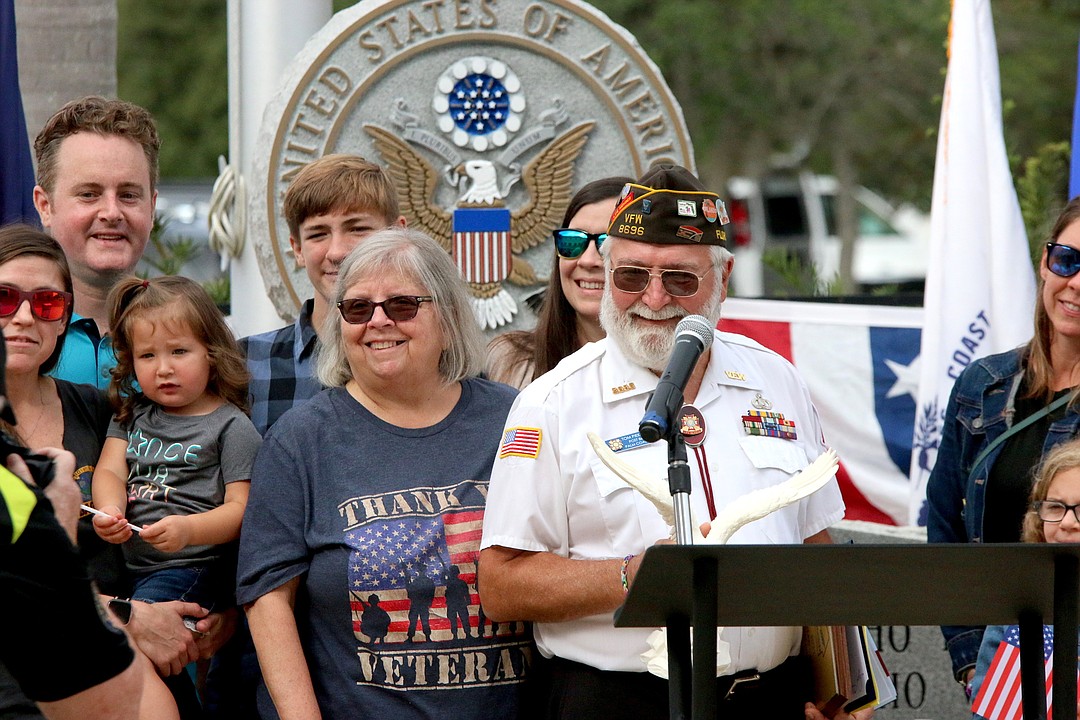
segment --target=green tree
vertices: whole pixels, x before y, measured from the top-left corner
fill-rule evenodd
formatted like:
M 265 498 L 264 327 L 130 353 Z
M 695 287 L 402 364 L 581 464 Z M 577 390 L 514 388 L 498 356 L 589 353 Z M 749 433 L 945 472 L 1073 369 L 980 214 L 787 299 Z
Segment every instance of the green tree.
M 118 0 L 118 41 L 117 64 L 118 94 L 125 99 L 142 105 L 154 114 L 163 141 L 160 159 L 161 176 L 168 178 L 213 177 L 217 175 L 217 156 L 228 153 L 228 118 L 226 4 L 223 0 Z
M 594 0 L 594 5 L 633 33 L 660 67 L 683 108 L 696 150 L 699 170 L 708 184 L 719 188 L 729 175 L 757 175 L 780 157 L 878 189 L 895 201 L 910 201 L 928 210 L 944 75 L 949 0 L 904 0 L 900 2 L 867 2 L 863 0 Z M 216 176 L 216 156 L 227 151 L 226 3 L 221 0 L 119 0 L 118 82 L 120 95 L 148 107 L 160 121 L 163 136 L 162 175 L 168 177 Z M 1068 139 L 1075 80 L 1076 29 L 1080 24 L 1080 4 L 1073 0 L 993 0 L 999 54 L 1007 146 L 1019 175 L 1021 159 L 1035 155 L 1044 145 Z M 333 0 L 335 12 L 352 5 L 351 0 Z
M 1046 144 L 1070 140 L 1074 95 L 1077 85 L 1076 71 L 1078 31 L 1080 27 L 1080 4 L 1073 0 L 994 0 L 993 4 L 1001 77 L 1006 145 L 1013 162 L 1014 179 L 1022 172 L 1020 158 L 1039 156 Z
M 694 141 L 700 173 L 709 184 L 719 188 L 726 177 L 736 174 L 758 177 L 774 166 L 807 167 L 835 174 L 841 183 L 836 215 L 839 234 L 844 241 L 839 288 L 852 293 L 851 267 L 857 224 L 852 193 L 859 182 L 885 188 L 891 195 L 916 196 L 929 188 L 927 168 L 932 168 L 934 149 L 925 132 L 936 114 L 928 88 L 940 88 L 941 43 L 947 18 L 941 13 L 939 0 L 911 0 L 901 3 L 867 3 L 856 0 L 760 0 L 739 3 L 702 0 L 648 4 L 634 0 L 608 0 L 605 4 L 614 17 L 629 26 L 660 66 L 682 104 Z M 686 32 L 688 28 L 709 28 L 711 32 Z
M 917 196 L 929 187 L 927 168 L 933 166 L 933 145 L 925 136 L 937 113 L 932 100 L 940 90 L 948 6 L 939 0 L 908 0 L 902 3 L 868 3 L 857 0 L 748 0 L 744 1 L 686 0 L 676 3 L 648 3 L 641 0 L 600 0 L 597 4 L 633 33 L 662 69 L 684 109 L 694 142 L 701 174 L 714 183 L 734 174 L 759 175 L 781 154 L 831 170 L 837 145 L 850 155 L 858 177 L 866 181 L 874 175 L 892 180 L 886 189 L 893 195 Z
M 1025 160 L 1016 181 L 1018 197 L 1029 243 L 1033 264 L 1037 267 L 1055 221 L 1066 202 L 1070 154 L 1068 142 L 1046 144 L 1032 156 Z

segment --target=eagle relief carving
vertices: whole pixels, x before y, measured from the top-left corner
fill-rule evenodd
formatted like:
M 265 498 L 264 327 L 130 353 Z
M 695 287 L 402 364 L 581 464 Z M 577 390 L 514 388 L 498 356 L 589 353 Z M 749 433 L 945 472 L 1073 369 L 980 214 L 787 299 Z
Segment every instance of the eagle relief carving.
M 483 330 L 494 329 L 510 322 L 518 309 L 515 300 L 502 284 L 534 285 L 541 281 L 533 269 L 519 254 L 546 241 L 561 221 L 572 194 L 574 165 L 587 141 L 595 122 L 585 121 L 560 130 L 570 120 L 559 98 L 537 116 L 536 125 L 522 129 L 526 100 L 518 77 L 505 63 L 490 57 L 474 56 L 455 61 L 437 80 L 432 106 L 439 134 L 421 127 L 419 114 L 411 112 L 404 98 L 397 98 L 389 116 L 393 131 L 372 123 L 363 124 L 398 190 L 402 212 L 410 225 L 427 233 L 451 253 L 470 288 L 476 314 Z M 447 209 L 435 201 L 441 183 L 446 183 L 456 194 L 455 204 Z M 511 190 L 520 182 L 525 200 L 514 207 L 506 206 Z M 439 157 L 439 168 L 427 159 L 428 153 Z

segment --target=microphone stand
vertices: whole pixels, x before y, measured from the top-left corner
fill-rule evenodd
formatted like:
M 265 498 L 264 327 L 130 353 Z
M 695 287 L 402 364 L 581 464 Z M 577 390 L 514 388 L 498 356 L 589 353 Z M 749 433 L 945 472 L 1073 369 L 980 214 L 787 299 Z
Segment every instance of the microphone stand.
M 668 475 L 669 489 L 672 496 L 675 525 L 676 543 L 680 545 L 693 545 L 692 521 L 690 506 L 691 478 L 685 440 L 679 428 L 678 417 L 671 419 L 667 436 L 668 448 Z

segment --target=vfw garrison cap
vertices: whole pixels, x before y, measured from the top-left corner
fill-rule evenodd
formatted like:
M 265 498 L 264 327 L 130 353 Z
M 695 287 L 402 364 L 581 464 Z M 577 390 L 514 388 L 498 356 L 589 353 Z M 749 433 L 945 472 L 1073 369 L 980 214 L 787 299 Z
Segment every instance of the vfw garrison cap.
M 671 164 L 653 165 L 636 183 L 627 183 L 624 187 L 608 228 L 608 234 L 653 244 L 726 245 L 726 234 L 723 228 L 729 221 L 725 206 L 716 193 L 705 190 L 701 182 L 684 167 Z

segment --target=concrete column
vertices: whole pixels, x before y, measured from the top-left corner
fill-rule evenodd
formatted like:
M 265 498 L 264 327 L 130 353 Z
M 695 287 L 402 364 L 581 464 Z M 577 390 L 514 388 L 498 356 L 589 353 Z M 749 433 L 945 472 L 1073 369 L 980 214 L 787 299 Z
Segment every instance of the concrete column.
M 91 93 L 115 98 L 117 90 L 116 60 L 117 46 L 117 0 L 15 0 L 16 25 L 21 93 L 30 143 L 51 115 L 66 102 Z
M 229 162 L 237 164 L 244 178 L 250 178 L 252 161 L 259 149 L 254 147 L 267 101 L 277 92 L 282 72 L 310 37 L 328 21 L 332 14 L 332 0 L 228 0 L 229 126 Z M 284 324 L 263 290 L 265 286 L 252 245 L 252 239 L 248 237 L 242 254 L 231 266 L 232 325 L 239 337 L 271 329 Z

